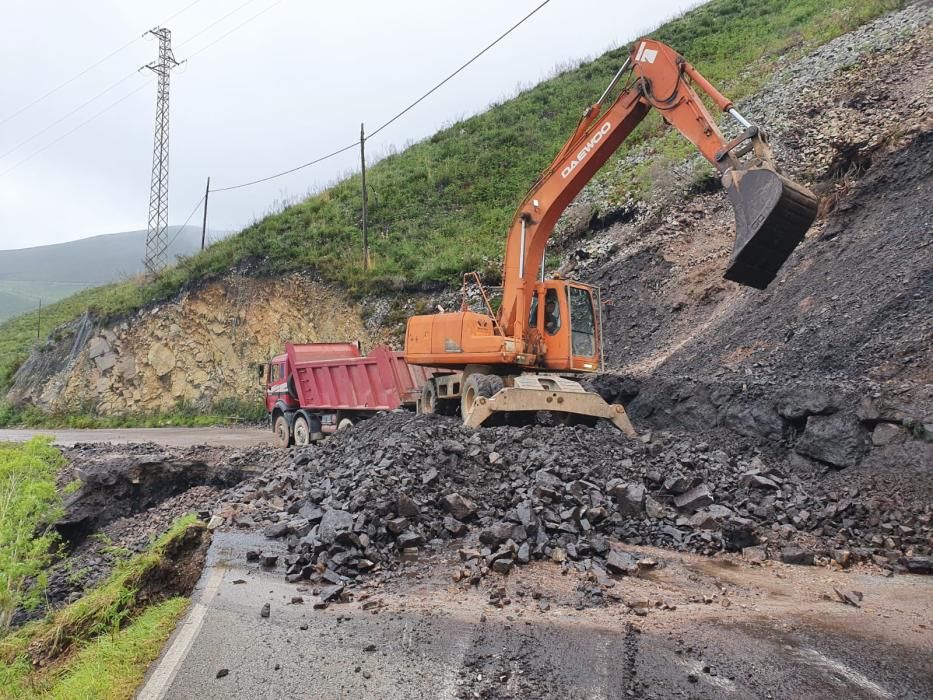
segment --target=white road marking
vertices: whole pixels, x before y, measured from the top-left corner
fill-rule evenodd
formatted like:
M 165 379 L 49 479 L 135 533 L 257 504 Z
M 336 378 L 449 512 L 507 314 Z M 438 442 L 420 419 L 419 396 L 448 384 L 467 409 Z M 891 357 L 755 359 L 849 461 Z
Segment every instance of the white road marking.
M 836 660 L 832 659 L 813 649 L 802 649 L 797 652 L 803 659 L 812 664 L 832 671 L 854 684 L 880 698 L 889 699 L 894 697 L 892 693 L 857 671 Z
M 189 652 L 202 626 L 211 600 L 215 597 L 228 568 L 221 566 L 215 566 L 200 596 L 200 601 L 193 604 L 171 646 L 166 652 L 144 686 L 136 696 L 136 700 L 160 700 L 164 698 L 181 664 Z
M 589 700 L 607 700 L 612 668 L 619 664 L 619 660 L 613 653 L 615 650 L 617 640 L 607 636 L 603 638 L 601 654 L 600 653 L 601 662 L 592 677 L 592 682 L 596 687 L 590 689 Z M 624 634 L 622 638 L 624 641 Z

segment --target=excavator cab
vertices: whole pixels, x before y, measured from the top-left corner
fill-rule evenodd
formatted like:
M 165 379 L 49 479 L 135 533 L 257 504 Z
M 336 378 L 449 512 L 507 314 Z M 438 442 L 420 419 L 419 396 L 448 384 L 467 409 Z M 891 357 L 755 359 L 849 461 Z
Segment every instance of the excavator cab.
M 540 355 L 540 365 L 549 370 L 587 373 L 598 371 L 601 367 L 601 340 L 598 309 L 598 291 L 588 285 L 557 279 L 551 279 L 538 284 L 531 303 L 529 329 L 537 329 L 537 335 L 542 341 L 544 350 Z

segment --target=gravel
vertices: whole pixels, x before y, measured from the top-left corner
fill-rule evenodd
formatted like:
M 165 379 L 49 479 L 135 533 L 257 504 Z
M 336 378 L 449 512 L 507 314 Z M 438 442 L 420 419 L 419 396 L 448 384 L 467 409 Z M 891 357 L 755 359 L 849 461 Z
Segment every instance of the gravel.
M 453 577 L 476 582 L 491 571 L 507 575 L 512 566 L 544 558 L 579 571 L 632 575 L 638 572 L 640 555 L 624 551 L 624 544 L 657 546 L 701 554 L 750 549 L 750 555 L 800 564 L 869 561 L 899 571 L 922 570 L 931 552 L 931 505 L 894 490 L 863 495 L 857 488 L 837 489 L 817 475 L 800 476 L 765 462 L 755 449 L 712 445 L 687 435 L 658 433 L 645 440 L 628 440 L 605 426 L 595 428 L 543 427 L 467 429 L 451 418 L 394 413 L 377 416 L 314 447 L 297 450 L 281 464 L 227 493 L 218 509 L 230 527 L 262 525 L 286 542 L 285 572 L 291 581 L 309 580 L 327 585 L 326 597 L 336 599 L 357 579 L 389 572 L 425 547 L 459 546 L 463 566 Z

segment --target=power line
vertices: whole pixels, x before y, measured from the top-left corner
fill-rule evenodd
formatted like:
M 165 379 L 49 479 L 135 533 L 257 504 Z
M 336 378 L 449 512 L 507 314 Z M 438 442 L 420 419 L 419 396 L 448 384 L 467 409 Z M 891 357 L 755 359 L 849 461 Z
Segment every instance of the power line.
M 4 124 L 35 105 L 43 101 L 47 98 L 86 74 L 109 59 L 133 45 L 142 38 L 142 35 L 136 37 L 130 41 L 116 49 L 99 60 L 29 103 L 17 110 L 0 121 L 0 125 Z M 162 24 L 166 23 L 185 12 L 192 7 L 202 1 L 200 0 L 195 0 L 165 20 Z
M 496 45 L 550 2 L 552 0 L 545 0 L 453 72 L 401 111 L 366 136 L 367 140 L 390 125 L 444 85 Z M 220 188 L 211 189 L 210 192 L 222 192 L 246 187 L 268 181 L 292 173 L 336 156 L 360 145 L 360 140 L 332 152 L 287 170 L 248 182 Z
M 225 33 L 221 35 L 216 39 L 188 56 L 188 59 L 195 57 L 218 43 L 228 36 L 273 8 L 280 4 L 284 0 L 278 0 L 262 10 L 251 16 Z M 240 7 L 244 6 L 250 3 L 245 3 Z
M 191 41 L 212 28 L 239 11 L 239 10 L 256 1 L 257 0 L 247 0 L 229 12 L 225 14 L 215 21 L 207 25 L 183 41 L 179 43 L 177 48 L 179 48 L 191 42 Z
M 0 155 L 0 161 L 11 154 L 64 121 L 69 117 L 80 111 L 85 107 L 94 102 L 104 95 L 128 80 L 139 71 L 133 71 L 103 90 L 87 100 L 77 107 L 70 111 L 60 118 L 54 121 L 17 144 Z M 257 0 L 247 0 L 233 10 L 227 13 L 217 20 L 198 31 L 179 46 L 186 44 L 237 12 L 237 11 Z M 109 55 L 108 58 L 135 42 L 136 38 L 133 41 Z M 196 53 L 199 53 L 213 44 L 209 44 L 208 46 L 201 49 Z M 92 68 L 107 59 L 106 58 L 93 65 Z M 270 5 L 266 10 L 270 9 L 275 5 Z M 173 17 L 182 13 L 180 12 L 173 15 Z M 192 3 L 189 8 L 196 3 Z M 90 68 L 82 73 L 86 73 Z M 235 26 L 234 30 L 239 28 Z M 199 3 L 201 0 L 197 0 Z
M 179 228 L 176 233 L 168 244 L 166 248 L 169 249 L 190 221 L 194 215 L 201 207 L 204 201 L 204 197 L 203 195 L 196 205 L 183 224 Z
M 212 188 L 210 192 L 219 192 L 242 188 L 277 178 L 291 173 L 321 162 L 351 149 L 356 148 L 359 144 L 359 140 L 328 154 L 324 155 L 313 160 L 282 172 L 252 181 L 236 185 L 219 188 Z
M 465 69 L 515 30 L 550 2 L 550 0 L 545 0 L 470 59 L 416 100 L 386 122 L 368 134 L 367 139 L 371 138 L 377 134 L 409 111 Z
M 16 163 L 6 170 L 0 173 L 0 178 L 6 175 L 34 157 L 51 147 L 108 111 L 150 85 L 153 81 L 149 80 L 137 88 L 109 105 L 58 138 L 47 144 Z
M 139 73 L 135 70 L 122 78 L 84 102 L 57 120 L 49 124 L 17 144 L 0 155 L 0 161 L 30 142 L 67 119 L 104 95 Z
M 5 171 L 0 172 L 0 178 L 62 140 L 142 89 L 150 83 L 147 83 L 129 93 L 64 134 L 16 163 Z M 79 107 L 73 110 L 63 117 L 7 151 L 0 158 L 8 155 L 89 104 L 139 72 L 134 71 L 88 100 Z M 284 0 L 279 0 L 242 22 L 210 43 L 189 56 L 186 61 L 212 47 L 231 34 L 282 2 Z M 248 0 L 213 24 L 204 28 L 191 37 L 189 41 L 255 0 Z M 201 0 L 196 0 L 184 9 L 188 9 Z M 182 14 L 183 10 L 174 15 Z

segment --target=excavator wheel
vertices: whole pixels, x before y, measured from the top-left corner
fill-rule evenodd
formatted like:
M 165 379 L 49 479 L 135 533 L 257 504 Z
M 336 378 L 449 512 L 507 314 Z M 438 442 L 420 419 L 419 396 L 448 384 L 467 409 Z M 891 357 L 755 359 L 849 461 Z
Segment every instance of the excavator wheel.
M 423 385 L 420 403 L 420 413 L 427 414 L 436 414 L 448 416 L 454 416 L 459 405 L 456 399 L 442 399 L 437 396 L 437 386 L 431 379 Z
M 724 275 L 726 279 L 758 289 L 765 289 L 800 242 L 816 217 L 819 200 L 810 190 L 786 178 L 766 165 L 727 173 L 722 180 L 735 213 L 736 237 L 731 262 Z
M 435 414 L 437 402 L 436 387 L 433 382 L 429 380 L 423 385 L 419 407 L 420 413 L 425 414 Z
M 475 373 L 468 376 L 461 391 L 461 414 L 464 421 L 468 419 L 474 408 L 475 400 L 479 397 L 490 398 L 503 388 L 504 384 L 502 377 L 495 375 L 490 375 Z M 485 425 L 491 425 L 490 421 L 486 420 Z

